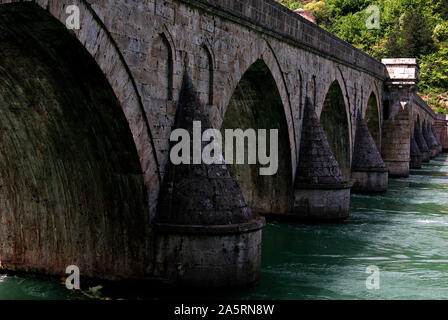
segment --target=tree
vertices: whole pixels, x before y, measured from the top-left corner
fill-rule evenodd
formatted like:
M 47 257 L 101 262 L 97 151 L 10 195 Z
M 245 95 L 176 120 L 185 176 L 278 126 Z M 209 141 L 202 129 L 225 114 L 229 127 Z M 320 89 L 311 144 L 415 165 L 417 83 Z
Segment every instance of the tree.
M 400 42 L 400 36 L 401 32 L 399 24 L 398 25 L 398 21 L 394 28 L 389 34 L 386 41 L 385 42 L 385 56 L 388 57 L 398 57 L 402 56 L 402 50 Z
M 297 10 L 295 9 L 301 8 L 303 7 L 302 3 L 298 0 L 278 0 L 279 3 L 287 7 L 292 10 Z
M 444 108 L 448 111 L 448 105 L 436 103 L 441 99 L 447 100 L 448 84 L 448 0 L 313 0 L 304 5 L 304 9 L 315 15 L 317 24 L 378 59 L 385 58 L 414 57 L 419 59 L 421 70 L 421 89 L 428 93 L 427 102 L 436 107 Z M 372 4 L 380 8 L 381 22 L 380 30 L 368 30 L 365 23 L 368 16 L 365 9 Z M 277 0 L 295 10 L 301 4 L 299 0 Z
M 317 1 L 313 0 L 313 1 L 309 3 L 304 6 L 304 9 L 312 14 L 316 19 L 316 23 L 320 25 L 321 24 L 325 24 L 329 22 L 329 19 L 331 15 L 331 9 L 327 4 L 326 2 L 322 1 Z
M 352 13 L 352 14 L 360 11 L 363 10 L 369 6 L 373 1 L 371 0 L 330 0 L 331 4 L 337 12 L 339 16 L 340 15 L 343 16 Z
M 447 20 L 448 20 L 448 0 L 441 0 L 440 4 L 439 5 L 438 10 L 440 11 L 440 15 L 442 19 Z
M 423 14 L 413 7 L 410 7 L 403 17 L 403 23 L 401 33 L 402 42 L 401 47 L 401 52 L 404 57 L 418 57 L 422 54 L 431 52 L 435 43 L 432 38 L 432 30 L 430 27 L 428 19 Z

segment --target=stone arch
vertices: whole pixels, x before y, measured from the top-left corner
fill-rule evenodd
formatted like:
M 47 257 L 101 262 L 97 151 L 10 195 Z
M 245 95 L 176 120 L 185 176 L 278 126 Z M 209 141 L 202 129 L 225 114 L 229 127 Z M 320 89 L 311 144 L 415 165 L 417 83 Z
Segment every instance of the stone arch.
M 371 92 L 367 102 L 366 110 L 365 115 L 365 121 L 368 127 L 370 133 L 376 145 L 378 150 L 381 150 L 381 126 L 380 113 L 378 99 L 375 92 Z
M 244 130 L 251 129 L 267 129 L 268 135 L 270 129 L 278 129 L 278 149 L 274 147 L 274 152 L 278 150 L 278 170 L 276 174 L 269 176 L 260 175 L 260 165 L 238 164 L 232 165 L 232 170 L 250 206 L 254 212 L 266 214 L 276 214 L 290 212 L 292 205 L 292 180 L 291 153 L 288 127 L 281 97 L 274 78 L 270 70 L 264 61 L 259 59 L 246 71 L 236 88 L 230 100 L 221 128 L 224 136 L 226 129 L 240 129 Z M 224 156 L 229 160 L 229 155 Z M 245 153 L 248 149 L 246 144 Z
M 350 108 L 351 104 L 350 104 L 348 91 L 345 79 L 344 78 L 342 70 L 337 66 L 334 70 L 334 74 L 330 74 L 328 78 L 320 79 L 321 85 L 323 81 L 323 86 L 319 86 L 319 84 L 315 84 L 316 103 L 315 101 L 317 115 L 320 119 L 324 104 L 331 86 L 337 81 L 338 86 L 340 87 L 345 106 L 345 110 L 348 121 L 348 125 L 350 133 L 350 143 L 352 144 L 351 122 L 352 114 Z M 323 88 L 317 92 L 318 88 Z M 320 80 L 318 78 L 314 81 Z
M 349 119 L 347 115 L 347 108 L 345 102 L 344 95 L 341 87 L 339 81 L 335 80 L 330 86 L 328 90 L 323 105 L 320 120 L 334 154 L 341 168 L 343 174 L 347 182 L 350 178 L 351 166 L 351 149 L 350 128 Z
M 198 56 L 199 60 L 197 64 L 199 70 L 198 81 L 198 86 L 199 96 L 202 102 L 209 105 L 213 105 L 214 101 L 214 71 L 215 65 L 213 55 L 208 45 L 204 42 L 200 47 L 200 53 Z
M 164 32 L 158 34 L 152 42 L 151 48 L 152 64 L 150 68 L 154 76 L 149 80 L 149 84 L 159 88 L 159 89 L 153 92 L 154 98 L 163 101 L 169 101 L 173 100 L 173 71 L 174 59 L 173 46 Z
M 159 163 L 155 150 L 156 150 L 152 133 L 153 131 L 145 113 L 141 98 L 134 79 L 124 58 L 118 47 L 101 20 L 86 0 L 34 0 L 27 5 L 39 6 L 64 25 L 67 18 L 65 8 L 70 5 L 76 5 L 80 8 L 81 29 L 71 31 L 95 61 L 105 76 L 120 103 L 132 133 L 139 157 L 148 193 L 150 215 L 152 219 L 155 214 L 156 203 L 160 187 L 161 179 Z M 15 1 L 8 0 L 0 0 L 0 5 L 19 5 Z
M 251 50 L 241 51 L 233 60 L 235 63 L 235 73 L 229 76 L 229 85 L 224 86 L 222 93 L 222 99 L 215 101 L 220 112 L 220 118 L 212 119 L 213 124 L 216 128 L 220 128 L 230 102 L 231 98 L 242 78 L 249 68 L 258 60 L 262 60 L 267 66 L 275 81 L 277 89 L 280 95 L 283 106 L 284 115 L 285 115 L 288 128 L 290 148 L 291 148 L 291 165 L 293 174 L 290 178 L 292 184 L 294 180 L 294 175 L 297 167 L 299 131 L 295 129 L 296 123 L 295 118 L 299 119 L 299 115 L 295 116 L 294 111 L 291 105 L 290 98 L 291 93 L 288 89 L 278 60 L 273 49 L 264 39 L 262 42 L 256 44 L 256 50 Z M 240 59 L 240 56 L 247 55 L 249 52 L 252 53 L 252 57 L 246 57 Z
M 103 50 L 97 49 L 98 61 L 85 49 L 91 45 L 79 41 L 53 16 L 34 3 L 21 2 L 0 6 L 0 44 L 3 48 L 0 57 L 0 127 L 8 133 L 0 136 L 0 243 L 0 260 L 3 267 L 8 269 L 61 275 L 67 265 L 74 264 L 80 267 L 85 276 L 104 278 L 132 277 L 144 275 L 151 258 L 150 218 L 148 214 L 148 191 L 144 184 L 149 181 L 151 188 L 157 183 L 157 175 L 150 181 L 145 179 L 153 176 L 141 170 L 145 159 L 155 163 L 149 156 L 143 157 L 137 150 L 147 145 L 141 143 L 140 136 L 145 136 L 144 121 L 138 118 L 139 107 L 128 100 L 124 106 L 117 97 L 122 91 L 114 92 L 110 79 L 126 75 L 126 70 L 109 70 L 109 82 L 99 62 L 106 63 L 101 59 L 111 59 L 116 67 L 120 62 L 106 38 L 100 38 L 98 46 L 104 45 Z M 132 84 L 123 82 L 122 88 Z M 134 110 L 122 110 L 135 106 Z

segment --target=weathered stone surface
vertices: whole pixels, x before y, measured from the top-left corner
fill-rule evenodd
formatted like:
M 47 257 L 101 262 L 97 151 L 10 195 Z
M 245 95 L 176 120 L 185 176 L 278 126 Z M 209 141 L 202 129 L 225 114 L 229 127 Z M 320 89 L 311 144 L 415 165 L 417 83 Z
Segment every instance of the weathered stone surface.
M 438 153 L 441 153 L 443 150 L 442 143 L 441 145 L 440 139 L 439 139 L 434 126 L 431 126 L 429 130 L 430 130 L 430 134 L 432 135 L 435 142 L 436 142 L 437 146 Z
M 422 162 L 428 162 L 430 158 L 430 150 L 428 150 L 427 142 L 420 131 L 423 123 L 433 123 L 435 116 L 434 112 L 423 100 L 417 93 L 418 89 L 419 75 L 419 68 L 417 60 L 413 59 L 382 59 L 388 70 L 390 78 L 385 82 L 386 86 L 386 91 L 383 112 L 384 119 L 383 126 L 383 144 L 382 153 L 383 159 L 389 169 L 392 176 L 405 177 L 409 176 L 409 166 L 419 166 L 419 156 L 411 156 L 411 150 L 412 136 L 414 136 L 415 141 L 423 156 Z
M 230 176 L 230 168 L 225 164 L 193 164 L 193 122 L 197 121 L 201 123 L 201 136 L 204 131 L 212 127 L 204 111 L 204 106 L 199 99 L 189 77 L 185 74 L 180 95 L 175 124 L 175 129 L 184 129 L 189 132 L 191 141 L 190 164 L 175 165 L 169 162 L 161 192 L 156 220 L 156 275 L 181 284 L 220 287 L 242 285 L 254 282 L 259 278 L 261 266 L 261 229 L 264 225 L 264 218 L 254 216 L 245 199 L 234 177 Z M 198 271 L 206 281 L 198 281 Z M 201 151 L 208 143 L 202 142 Z M 242 256 L 240 250 L 246 250 Z
M 0 266 L 9 270 L 36 272 L 61 276 L 69 265 L 78 265 L 83 276 L 111 279 L 137 277 L 145 274 L 151 261 L 150 231 L 147 194 L 138 155 L 128 123 L 113 91 L 93 59 L 63 25 L 44 12 L 28 7 L 0 6 Z
M 389 175 L 393 177 L 409 177 L 410 150 L 410 128 L 408 120 L 385 120 L 383 124 L 383 133 L 382 142 L 383 146 L 382 151 L 382 157 L 389 171 Z
M 352 171 L 359 171 L 377 169 L 386 169 L 385 165 L 378 150 L 365 122 L 360 112 L 359 111 L 357 119 L 357 128 L 355 142 L 353 159 L 352 164 Z
M 295 185 L 295 189 L 303 185 L 328 185 L 343 184 L 344 180 L 338 162 L 334 156 L 322 127 L 310 101 L 307 98 L 304 114 L 304 123 L 302 129 L 302 136 L 299 162 L 296 174 Z
M 438 152 L 438 146 L 437 142 L 434 137 L 431 133 L 430 129 L 425 125 L 424 125 L 422 130 L 423 136 L 428 146 L 430 154 L 430 157 L 431 159 L 437 156 Z
M 252 231 L 250 232 L 238 232 L 216 235 L 189 234 L 170 232 L 157 232 L 156 237 L 156 264 L 155 275 L 166 279 L 172 283 L 178 285 L 201 287 L 213 287 L 218 288 L 239 286 L 256 283 L 260 278 L 262 230 Z
M 302 136 L 299 161 L 295 183 L 295 194 L 294 213 L 298 215 L 298 218 L 313 220 L 335 220 L 348 218 L 350 187 L 345 183 L 337 161 L 333 154 L 322 127 L 311 103 L 308 98 L 306 101 L 304 115 L 304 124 L 302 130 Z
M 448 149 L 448 115 L 438 114 L 437 117 L 435 124 L 436 135 L 437 135 L 442 146 L 442 150 L 446 152 Z
M 411 150 L 410 154 L 411 154 L 410 168 L 413 169 L 419 169 L 422 167 L 423 155 L 420 151 L 420 150 L 416 141 L 413 135 L 411 135 Z
M 69 133 L 77 127 L 79 139 L 98 142 L 99 147 L 90 152 L 91 144 L 73 144 L 72 162 L 64 158 L 53 164 L 54 152 L 44 152 L 36 146 L 48 141 L 43 136 L 47 122 L 40 120 L 47 114 L 50 121 L 57 112 L 52 109 L 29 122 L 29 130 L 23 125 L 14 144 L 32 145 L 28 152 L 19 154 L 11 166 L 18 172 L 11 178 L 26 183 L 24 195 L 14 189 L 22 201 L 12 201 L 15 210 L 23 211 L 32 196 L 39 200 L 46 218 L 58 214 L 54 224 L 62 227 L 73 223 L 77 224 L 66 234 L 60 228 L 50 240 L 53 228 L 49 220 L 37 221 L 24 219 L 23 227 L 32 230 L 38 226 L 32 246 L 17 242 L 19 256 L 38 256 L 42 263 L 24 257 L 22 267 L 51 272 L 56 269 L 48 264 L 62 265 L 70 253 L 60 254 L 65 244 L 72 240 L 79 255 L 87 255 L 85 262 L 86 274 L 100 276 L 104 272 L 124 276 L 153 274 L 155 261 L 152 222 L 156 214 L 161 186 L 169 160 L 169 139 L 175 119 L 184 71 L 189 73 L 200 101 L 206 106 L 201 110 L 214 128 L 221 128 L 232 98 L 247 71 L 259 61 L 263 61 L 273 78 L 281 101 L 281 107 L 271 111 L 279 113 L 271 119 L 285 118 L 282 124 L 288 136 L 282 143 L 289 144 L 291 169 L 281 176 L 291 186 L 299 166 L 299 146 L 302 139 L 303 113 L 306 98 L 311 100 L 317 114 L 331 120 L 342 114 L 340 110 L 328 117 L 323 110 L 330 87 L 337 83 L 340 89 L 339 106 L 343 109 L 349 136 L 344 138 L 344 170 L 349 168 L 353 156 L 356 110 L 365 108 L 373 94 L 380 103 L 376 106 L 381 110 L 376 122 L 386 121 L 400 109 L 400 103 L 382 106 L 383 101 L 406 101 L 387 97 L 389 88 L 381 89 L 388 78 L 405 84 L 417 83 L 418 72 L 415 59 L 395 59 L 387 62 L 388 67 L 338 38 L 271 0 L 260 0 L 244 3 L 239 0 L 44 0 L 24 1 L 0 0 L 1 6 L 17 12 L 25 12 L 28 18 L 53 16 L 55 20 L 51 24 L 28 21 L 0 21 L 0 26 L 19 28 L 23 31 L 0 44 L 5 56 L 10 56 L 8 41 L 38 34 L 47 27 L 63 28 L 67 18 L 66 7 L 75 4 L 80 8 L 81 28 L 70 32 L 49 34 L 47 39 L 32 46 L 53 43 L 58 45 L 57 53 L 35 63 L 24 64 L 37 75 L 25 85 L 21 79 L 9 78 L 0 85 L 11 96 L 5 105 L 13 104 L 14 125 L 19 126 L 19 116 L 14 114 L 20 105 L 35 105 L 36 96 L 53 96 L 60 100 L 60 86 L 44 84 L 45 94 L 38 90 L 37 79 L 60 79 L 60 85 L 75 87 L 63 98 L 69 101 L 70 112 L 89 115 L 82 125 L 68 121 L 62 122 Z M 305 189 L 289 199 L 285 187 L 277 204 L 274 199 L 275 189 L 270 187 L 268 197 L 263 198 L 263 187 L 258 187 L 256 198 L 259 212 L 280 208 L 283 212 L 294 199 L 297 208 L 313 208 L 315 216 L 345 217 L 348 213 L 349 189 L 310 191 Z M 383 141 L 384 149 L 393 158 L 386 164 L 393 171 L 407 172 L 404 162 L 409 160 L 410 141 L 403 123 L 397 122 L 382 130 L 392 136 L 391 141 Z M 187 212 L 179 217 L 179 222 L 231 223 L 247 215 L 238 209 L 234 217 L 226 207 L 231 201 L 225 197 L 216 199 L 217 217 L 213 222 L 209 215 L 205 220 Z M 320 163 L 301 178 L 309 179 L 315 171 L 318 175 L 317 182 L 329 188 L 335 180 L 340 187 L 340 173 L 334 165 L 326 166 Z M 432 125 L 435 115 L 426 104 L 407 92 L 406 99 L 411 100 L 410 117 L 418 117 Z M 91 69 L 98 68 L 103 77 L 66 79 L 90 55 Z M 71 212 L 83 193 L 95 200 L 96 206 L 89 201 L 89 209 L 78 215 Z M 41 173 L 18 170 L 20 162 L 32 166 L 29 160 L 32 153 L 44 169 L 35 169 Z M 91 89 L 106 81 L 113 92 L 97 99 Z M 119 142 L 127 134 L 121 121 L 124 114 L 136 150 Z M 11 239 L 18 239 L 20 223 L 4 233 L 6 247 L 12 247 Z M 65 58 L 72 46 L 65 46 L 66 41 L 77 42 L 79 63 Z M 139 162 L 139 170 L 123 171 L 110 163 L 123 162 L 134 168 L 134 150 Z M 166 267 L 167 274 L 176 269 L 176 259 L 162 262 L 159 255 L 157 266 Z M 68 154 L 56 138 L 49 149 L 61 154 Z M 119 105 L 124 113 L 103 112 L 111 99 L 110 106 Z M 91 224 L 90 228 L 73 241 L 74 231 Z M 97 104 L 101 110 L 92 116 L 86 105 Z M 55 199 L 58 205 L 53 207 L 43 204 L 40 199 Z M 331 131 L 326 138 L 333 142 L 338 139 L 337 131 Z M 157 243 L 159 254 L 167 247 L 163 244 L 169 237 Z M 51 76 L 44 75 L 53 61 L 56 66 Z M 68 112 L 59 101 L 53 109 Z M 197 189 L 207 197 L 214 195 L 213 191 Z M 210 202 L 204 201 L 199 208 L 209 210 Z M 317 163 L 327 155 L 315 153 Z M 69 210 L 71 220 L 60 221 Z M 111 231 L 106 228 L 113 211 Z M 173 237 L 173 248 L 177 248 L 179 238 Z M 48 256 L 25 252 L 25 247 L 30 252 L 45 252 Z M 140 189 L 141 178 L 146 189 L 143 195 Z M 392 134 L 397 123 L 400 134 Z M 163 268 L 157 268 L 157 274 L 164 274 Z M 136 233 L 129 233 L 135 223 Z M 218 179 L 210 184 L 219 187 Z M 103 207 L 102 195 L 108 199 Z M 394 63 L 401 72 L 394 72 Z M 8 157 L 15 153 L 8 148 Z M 34 182 L 40 187 L 31 190 Z M 142 205 L 148 214 L 141 214 Z M 375 140 L 379 143 L 379 128 Z M 92 216 L 83 213 L 96 211 Z M 101 123 L 89 124 L 96 119 Z M 32 212 L 42 212 L 33 207 Z
M 262 146 L 262 142 L 258 133 L 259 129 L 266 130 L 269 137 L 272 130 L 277 130 L 278 138 L 276 142 L 269 140 L 266 144 L 266 150 L 270 150 L 272 145 L 278 154 L 278 171 L 273 175 L 260 175 L 260 169 L 267 166 L 259 163 L 251 164 L 246 163 L 242 164 L 231 163 L 232 174 L 236 179 L 250 207 L 254 213 L 264 214 L 280 214 L 292 212 L 293 188 L 291 154 L 286 117 L 284 115 L 282 102 L 274 79 L 270 70 L 262 60 L 258 60 L 246 72 L 232 95 L 221 128 L 224 143 L 227 143 L 226 130 L 256 130 L 255 142 L 244 144 L 244 152 L 248 154 L 249 149 L 255 147 L 258 151 Z
M 415 59 L 383 59 L 382 61 L 386 64 L 390 78 L 386 82 L 386 92 L 383 111 L 382 144 L 381 154 L 384 162 L 389 171 L 389 176 L 394 177 L 409 177 L 410 150 L 411 132 L 411 117 L 414 107 L 413 98 L 417 89 L 418 77 L 418 66 Z
M 430 161 L 430 154 L 428 146 L 419 127 L 417 123 L 415 123 L 414 128 L 414 138 L 420 151 L 422 154 L 422 162 L 426 163 Z
M 201 138 L 204 131 L 211 128 L 210 122 L 204 112 L 204 107 L 196 96 L 195 91 L 188 76 L 185 76 L 178 107 L 174 129 L 186 129 L 190 134 L 191 141 L 190 164 L 175 165 L 169 162 L 159 200 L 158 214 L 156 219 L 157 223 L 166 223 L 180 225 L 231 225 L 248 222 L 255 218 L 250 209 L 234 177 L 230 176 L 230 170 L 225 163 L 208 165 L 203 163 L 199 164 L 193 164 L 193 121 L 201 122 Z M 201 153 L 203 148 L 209 143 L 202 142 Z
M 373 139 L 364 120 L 360 111 L 359 110 L 357 120 L 357 126 L 354 149 L 352 167 L 352 192 L 366 192 L 370 193 L 377 192 L 383 192 L 387 191 L 388 181 L 388 171 L 384 163 Z
M 322 111 L 320 115 L 320 123 L 330 146 L 331 150 L 337 161 L 344 179 L 346 181 L 350 180 L 351 173 L 352 145 L 350 133 L 350 122 L 349 122 L 345 105 L 344 95 L 338 81 L 334 81 L 330 87 L 326 96 Z

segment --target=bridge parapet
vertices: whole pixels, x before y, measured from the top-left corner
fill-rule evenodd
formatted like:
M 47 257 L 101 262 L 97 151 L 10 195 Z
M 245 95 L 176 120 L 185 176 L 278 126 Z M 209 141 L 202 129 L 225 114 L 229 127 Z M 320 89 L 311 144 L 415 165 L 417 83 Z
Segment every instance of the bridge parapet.
M 240 24 L 250 25 L 274 37 L 291 42 L 295 45 L 312 52 L 338 62 L 363 71 L 373 75 L 383 80 L 387 78 L 387 72 L 383 64 L 377 60 L 329 32 L 323 29 L 273 0 L 254 0 L 250 1 L 236 0 L 181 0 L 181 1 L 212 12 L 214 15 L 223 16 L 228 19 L 233 20 Z
M 421 109 L 427 113 L 431 118 L 435 119 L 437 118 L 437 114 L 431 108 L 418 94 L 414 94 L 413 100 L 416 105 Z

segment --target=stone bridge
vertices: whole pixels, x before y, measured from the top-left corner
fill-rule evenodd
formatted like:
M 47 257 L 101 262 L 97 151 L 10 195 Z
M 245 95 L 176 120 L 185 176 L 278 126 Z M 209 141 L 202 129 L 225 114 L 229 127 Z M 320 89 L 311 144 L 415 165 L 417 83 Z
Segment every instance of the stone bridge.
M 319 221 L 343 220 L 349 216 L 350 192 L 385 192 L 389 176 L 408 176 L 410 167 L 416 168 L 442 150 L 435 133 L 436 115 L 417 95 L 418 67 L 416 59 L 387 59 L 382 63 L 271 0 L 58 0 L 2 1 L 0 8 L 0 266 L 5 269 L 63 275 L 67 265 L 78 265 L 85 276 L 113 279 L 149 277 L 189 285 L 234 286 L 258 281 L 260 271 L 262 215 L 269 217 Z M 256 165 L 174 165 L 169 161 L 170 135 L 174 128 L 191 129 L 192 120 L 200 120 L 207 128 L 228 129 L 279 129 L 279 172 L 274 176 L 259 176 Z M 72 4 L 79 8 L 80 29 L 70 30 L 65 28 Z M 437 123 L 440 138 L 446 125 L 440 118 Z

